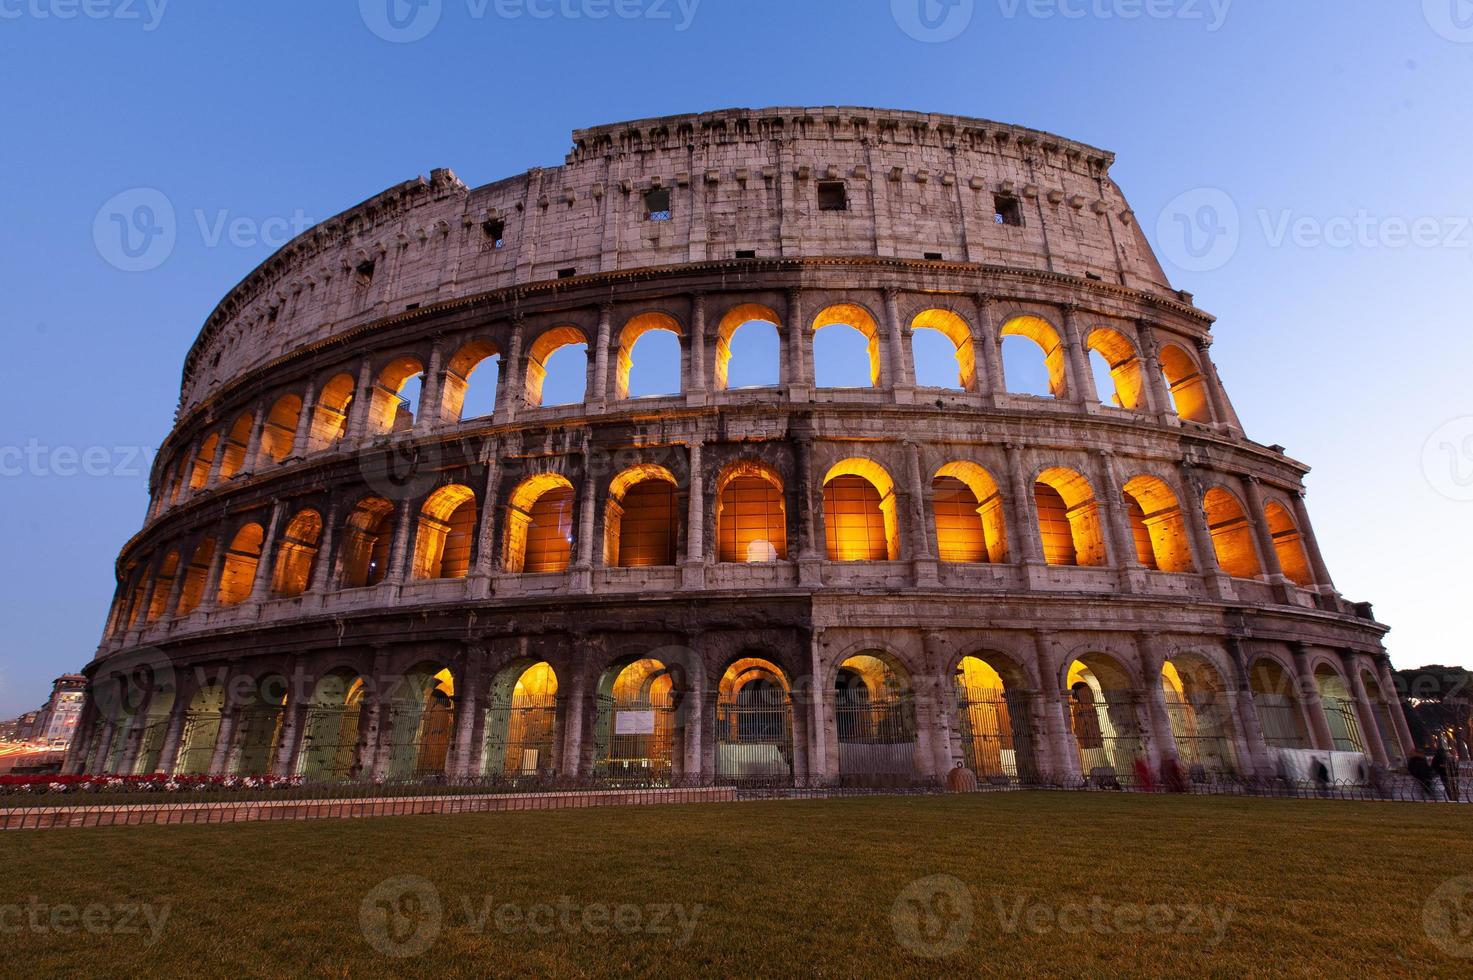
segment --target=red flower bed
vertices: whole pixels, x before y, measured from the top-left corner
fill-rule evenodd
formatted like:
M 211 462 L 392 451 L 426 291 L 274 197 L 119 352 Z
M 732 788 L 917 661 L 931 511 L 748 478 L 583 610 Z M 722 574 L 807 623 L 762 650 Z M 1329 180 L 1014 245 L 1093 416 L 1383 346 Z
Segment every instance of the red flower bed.
M 300 786 L 302 777 L 215 775 L 169 775 L 151 773 L 140 775 L 13 774 L 0 775 L 0 793 L 148 792 L 153 791 L 166 792 L 197 791 L 211 789 L 270 789 Z

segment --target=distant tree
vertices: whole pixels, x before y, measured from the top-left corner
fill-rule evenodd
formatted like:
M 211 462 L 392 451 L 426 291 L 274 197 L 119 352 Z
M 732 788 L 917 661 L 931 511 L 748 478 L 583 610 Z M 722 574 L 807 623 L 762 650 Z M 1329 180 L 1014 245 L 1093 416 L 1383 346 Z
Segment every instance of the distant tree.
M 1473 673 L 1461 667 L 1431 665 L 1396 672 L 1398 692 L 1409 728 L 1418 746 L 1428 750 L 1444 744 L 1462 761 L 1473 758 Z

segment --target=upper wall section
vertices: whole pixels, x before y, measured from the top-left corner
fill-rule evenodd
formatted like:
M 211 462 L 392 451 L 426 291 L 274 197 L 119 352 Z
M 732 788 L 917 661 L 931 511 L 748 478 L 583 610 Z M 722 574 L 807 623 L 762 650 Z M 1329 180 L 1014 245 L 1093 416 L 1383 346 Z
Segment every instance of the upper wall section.
M 387 315 L 443 301 L 545 280 L 685 263 L 757 258 L 853 256 L 944 260 L 1084 276 L 1177 300 L 1123 195 L 1108 175 L 1113 154 L 1047 134 L 977 119 L 899 111 L 833 107 L 738 109 L 637 121 L 575 131 L 565 163 L 471 189 L 446 169 L 400 184 L 298 236 L 233 289 L 210 316 L 186 360 L 179 409 L 183 414 L 246 369 Z M 669 190 L 669 220 L 651 220 L 646 195 L 653 189 Z M 821 208 L 819 184 L 842 180 L 844 209 Z M 1016 202 L 1006 224 L 998 216 Z

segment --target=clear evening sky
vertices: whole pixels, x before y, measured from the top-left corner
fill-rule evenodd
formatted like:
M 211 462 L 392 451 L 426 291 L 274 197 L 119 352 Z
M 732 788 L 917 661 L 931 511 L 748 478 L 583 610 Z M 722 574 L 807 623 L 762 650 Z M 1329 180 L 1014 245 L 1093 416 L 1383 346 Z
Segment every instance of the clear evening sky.
M 1466 0 L 724 0 L 260 0 L 231 4 L 146 0 L 0 0 L 1 159 L 0 314 L 9 366 L 0 443 L 0 626 L 0 718 L 40 705 L 53 677 L 91 659 L 113 591 L 113 558 L 143 521 L 149 453 L 170 429 L 184 354 L 218 299 L 296 231 L 406 179 L 446 165 L 471 186 L 563 160 L 572 128 L 647 116 L 738 106 L 849 104 L 957 113 L 1041 128 L 1117 152 L 1114 171 L 1177 285 L 1218 318 L 1213 354 L 1249 435 L 1310 463 L 1310 509 L 1336 585 L 1350 598 L 1373 600 L 1397 666 L 1473 662 L 1466 639 L 1470 598 L 1463 558 L 1473 547 L 1473 331 L 1473 160 L 1473 4 Z M 176 213 L 174 246 L 157 268 L 133 272 L 93 231 L 108 199 L 140 187 L 160 191 Z

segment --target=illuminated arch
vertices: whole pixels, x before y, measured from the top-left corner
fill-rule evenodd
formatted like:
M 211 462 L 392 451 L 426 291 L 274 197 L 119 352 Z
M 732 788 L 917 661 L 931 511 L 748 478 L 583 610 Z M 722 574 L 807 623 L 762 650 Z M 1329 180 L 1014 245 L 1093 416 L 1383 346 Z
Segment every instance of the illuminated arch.
M 466 419 L 494 416 L 496 376 L 500 368 L 500 349 L 489 340 L 477 339 L 464 344 L 448 361 L 442 381 L 441 408 L 441 419 L 449 424 Z M 480 396 L 483 384 L 491 388 L 490 409 L 483 412 L 475 410 L 488 401 L 483 397 L 472 397 L 474 415 L 465 416 L 468 394 Z
M 187 568 L 175 615 L 182 617 L 188 615 L 198 607 L 203 598 L 216 547 L 215 538 L 205 538 L 195 548 Z
M 1127 518 L 1132 534 L 1137 559 L 1145 568 L 1169 572 L 1190 572 L 1194 568 L 1187 525 L 1176 495 L 1164 481 L 1148 475 L 1137 475 L 1125 483 L 1122 490 Z
M 245 601 L 251 594 L 261 553 L 264 533 L 260 524 L 252 522 L 244 525 L 237 531 L 226 552 L 218 591 L 218 603 L 222 606 L 233 606 Z
M 564 347 L 589 344 L 587 338 L 582 331 L 575 327 L 566 325 L 549 329 L 538 336 L 527 351 L 525 373 L 525 402 L 528 407 L 537 407 L 543 405 L 543 390 L 548 374 L 547 361 L 556 352 Z M 585 377 L 587 358 L 585 350 Z
M 1041 542 L 1046 563 L 1051 565 L 1074 566 L 1101 566 L 1107 563 L 1098 504 L 1091 486 L 1083 475 L 1066 467 L 1052 467 L 1044 470 L 1036 477 L 1034 494 Z
M 1234 730 L 1228 688 L 1215 664 L 1200 654 L 1185 652 L 1175 654 L 1163 663 L 1159 681 L 1179 760 L 1190 769 L 1221 773 L 1235 773 L 1239 769 L 1233 740 Z
M 202 442 L 192 466 L 188 486 L 189 490 L 194 491 L 204 489 L 208 485 L 210 473 L 218 451 L 221 438 L 218 432 L 209 434 Z
M 683 719 L 677 708 L 689 693 L 678 670 L 658 659 L 646 657 L 641 659 L 621 659 L 604 671 L 598 687 L 598 715 L 594 735 L 596 774 L 608 778 L 632 778 L 643 781 L 663 781 L 678 775 L 683 767 Z
M 394 529 L 394 505 L 385 499 L 380 497 L 369 497 L 358 502 L 344 523 L 340 548 L 340 576 L 342 588 L 359 588 L 378 584 L 384 580 L 389 570 L 391 541 Z
M 426 499 L 420 511 L 415 542 L 412 577 L 417 580 L 466 577 L 471 563 L 477 523 L 477 506 L 474 492 L 469 487 L 455 484 L 439 488 Z
M 419 358 L 407 355 L 392 359 L 380 372 L 370 401 L 369 426 L 371 433 L 378 435 L 406 431 L 413 427 L 418 413 L 418 406 L 402 394 L 411 381 L 420 380 L 422 397 L 424 368 Z
M 944 562 L 963 563 L 1005 563 L 1009 557 L 1002 499 L 996 482 L 987 470 L 974 462 L 954 460 L 938 469 L 932 482 L 932 493 L 939 559 Z
M 196 690 L 187 707 L 173 772 L 185 775 L 197 775 L 209 773 L 221 725 L 221 718 L 225 700 L 224 689 L 217 683 L 213 683 Z
M 1266 504 L 1264 515 L 1283 574 L 1296 585 L 1307 588 L 1314 586 L 1314 579 L 1302 535 L 1289 511 L 1277 502 L 1271 501 Z
M 716 708 L 716 774 L 718 781 L 758 779 L 791 780 L 793 769 L 793 724 L 789 682 L 783 671 L 769 660 L 756 656 L 740 656 L 727 667 L 719 681 Z
M 1166 381 L 1178 416 L 1183 419 L 1203 423 L 1211 423 L 1213 419 L 1205 380 L 1194 357 L 1175 344 L 1166 344 L 1160 347 L 1158 357 L 1163 375 Z
M 899 532 L 893 480 L 883 466 L 871 459 L 849 458 L 834 464 L 823 478 L 823 491 L 825 534 L 828 559 L 838 561 L 868 561 L 897 560 L 899 556 Z
M 964 764 L 982 780 L 1001 782 L 1017 779 L 1027 782 L 1037 782 L 1040 771 L 1030 720 L 1030 703 L 1025 676 L 1017 665 L 988 652 L 961 657 L 953 674 L 957 709 L 956 723 Z
M 309 451 L 321 451 L 332 447 L 341 442 L 347 433 L 349 413 L 355 396 L 356 383 L 352 375 L 340 372 L 329 380 L 320 391 L 314 411 L 309 437 Z
M 1005 360 L 1011 359 L 1006 356 L 1006 338 L 1013 337 L 1024 338 L 1037 346 L 1042 353 L 1044 369 L 1047 373 L 1049 394 L 1056 399 L 1066 398 L 1068 394 L 1064 347 L 1059 331 L 1048 321 L 1034 315 L 1021 315 L 1008 320 L 999 331 L 1004 343 Z M 1020 390 L 1010 383 L 1006 389 L 1012 393 Z M 1004 368 L 1004 381 L 1008 372 Z
M 338 668 L 321 677 L 314 686 L 303 726 L 302 746 L 295 771 L 309 782 L 331 782 L 358 777 L 363 769 L 361 757 L 367 744 L 367 734 L 361 731 L 365 685 L 358 673 L 346 668 Z
M 485 721 L 482 761 L 483 775 L 515 778 L 550 777 L 555 771 L 557 751 L 557 722 L 558 678 L 550 664 L 522 659 L 499 671 L 491 684 Z
M 221 481 L 229 480 L 241 472 L 244 467 L 255 417 L 250 412 L 239 416 L 233 424 L 226 437 L 219 475 Z
M 234 725 L 230 750 L 224 761 L 223 773 L 250 776 L 268 775 L 271 771 L 282 737 L 289 683 L 281 674 L 269 673 L 253 681 L 248 697 L 233 707 Z
M 732 342 L 739 329 L 750 323 L 765 323 L 773 327 L 780 338 L 784 334 L 781 318 L 771 308 L 757 304 L 742 304 L 731 309 L 722 318 L 717 325 L 714 371 L 714 390 L 724 390 L 728 389 L 732 356 Z M 781 383 L 781 353 L 775 366 L 778 373 L 772 385 Z
M 830 306 L 820 311 L 813 321 L 812 332 L 814 337 L 825 327 L 836 325 L 849 326 L 865 338 L 870 370 L 870 387 L 880 386 L 882 358 L 880 351 L 879 327 L 873 315 L 867 310 L 855 304 L 842 303 Z
M 717 530 L 719 563 L 738 563 L 768 562 L 787 559 L 786 508 L 783 482 L 775 470 L 765 464 L 752 460 L 738 460 L 724 468 L 717 480 L 715 521 Z
M 680 325 L 672 316 L 657 312 L 646 312 L 631 318 L 619 333 L 615 381 L 615 394 L 618 399 L 630 398 L 630 377 L 633 366 L 633 355 L 636 344 L 647 334 L 653 331 L 670 332 L 678 341 L 685 335 Z M 674 394 L 681 390 L 680 366 L 677 359 L 676 374 L 677 383 L 674 392 L 653 392 L 648 394 Z
M 1334 750 L 1344 752 L 1365 752 L 1366 748 L 1355 702 L 1342 675 L 1328 664 L 1322 663 L 1315 668 L 1314 679 L 1319 696 L 1320 706 L 1327 722 Z
M 295 394 L 288 394 L 276 400 L 268 412 L 263 428 L 261 445 L 263 454 L 272 461 L 280 463 L 293 453 L 297 428 L 302 408 L 302 398 Z
M 1101 357 L 1107 367 L 1114 389 L 1111 401 L 1117 407 L 1134 410 L 1140 407 L 1143 384 L 1143 368 L 1134 344 L 1124 335 L 1118 331 L 1101 327 L 1090 332 L 1086 341 L 1086 350 Z
M 917 314 L 911 321 L 913 354 L 917 331 L 928 330 L 938 332 L 951 343 L 957 365 L 957 382 L 955 386 L 961 390 L 973 390 L 976 385 L 976 358 L 971 329 L 967 322 L 954 312 L 942 309 L 927 309 Z
M 166 614 L 168 600 L 179 572 L 180 558 L 179 552 L 177 550 L 168 552 L 155 573 L 153 590 L 145 617 L 147 622 L 155 622 Z
M 508 502 L 503 564 L 506 571 L 515 573 L 564 572 L 570 564 L 574 521 L 574 489 L 568 478 L 556 473 L 545 473 L 526 478 L 513 492 Z
M 457 710 L 456 680 L 450 669 L 439 663 L 425 662 L 409 669 L 390 693 L 387 730 L 388 750 L 387 776 L 391 779 L 406 779 L 448 775 L 449 753 Z
M 1065 678 L 1065 686 L 1070 695 L 1072 729 L 1079 752 L 1081 770 L 1086 776 L 1103 777 L 1132 773 L 1135 761 L 1141 757 L 1141 727 L 1136 708 L 1138 699 L 1129 673 L 1116 659 L 1104 653 L 1087 653 L 1070 662 Z
M 677 481 L 667 468 L 652 464 L 641 464 L 622 471 L 611 482 L 605 510 L 604 562 L 607 567 L 640 567 L 675 565 L 679 520 L 676 494 Z
M 1261 572 L 1261 564 L 1254 542 L 1254 535 L 1241 502 L 1235 495 L 1221 486 L 1208 489 L 1203 499 L 1204 516 L 1211 536 L 1218 566 L 1229 576 L 1248 579 L 1258 577 Z
M 908 671 L 892 656 L 882 651 L 868 651 L 848 657 L 839 665 L 834 682 L 835 716 L 841 781 L 861 784 L 913 777 L 917 769 L 917 723 L 913 688 Z
M 280 596 L 295 596 L 303 594 L 307 590 L 323 527 L 321 515 L 311 508 L 299 511 L 289 523 L 277 548 L 277 555 L 271 591 Z

